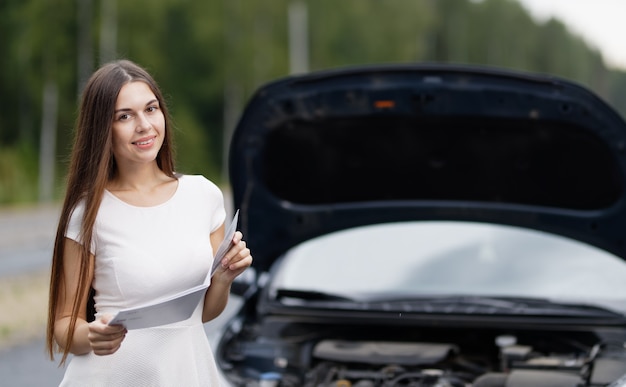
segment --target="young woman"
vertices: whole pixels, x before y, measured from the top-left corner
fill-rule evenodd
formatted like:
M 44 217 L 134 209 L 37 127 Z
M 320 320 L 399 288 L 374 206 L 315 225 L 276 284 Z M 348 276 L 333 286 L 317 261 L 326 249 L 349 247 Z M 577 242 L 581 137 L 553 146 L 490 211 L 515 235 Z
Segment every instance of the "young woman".
M 202 176 L 182 175 L 175 172 L 172 150 L 172 134 L 162 93 L 153 79 L 144 69 L 126 59 L 104 65 L 91 76 L 82 95 L 67 183 L 67 190 L 58 226 L 52 263 L 47 335 L 47 348 L 52 359 L 58 348 L 63 354 L 61 364 L 72 354 L 61 386 L 218 386 L 215 363 L 202 324 L 218 316 L 226 305 L 232 280 L 251 265 L 252 258 L 240 232 L 236 232 L 229 249 L 212 279 L 203 301 L 188 320 L 155 327 L 127 331 L 124 326 L 107 324 L 115 313 L 121 309 L 143 305 L 202 283 L 212 265 L 213 255 L 224 237 L 225 207 L 222 193 L 217 186 Z M 89 318 L 88 305 L 91 293 L 95 304 L 95 319 Z

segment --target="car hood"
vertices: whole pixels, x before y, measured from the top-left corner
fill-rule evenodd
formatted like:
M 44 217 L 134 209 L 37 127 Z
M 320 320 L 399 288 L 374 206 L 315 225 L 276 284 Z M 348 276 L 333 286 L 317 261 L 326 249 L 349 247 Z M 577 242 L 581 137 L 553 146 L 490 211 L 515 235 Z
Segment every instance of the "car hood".
M 374 223 L 416 220 L 457 220 L 503 224 L 545 231 L 580 240 L 626 259 L 626 209 L 624 201 L 626 165 L 626 123 L 613 109 L 584 87 L 559 78 L 492 68 L 436 65 L 393 65 L 344 68 L 279 79 L 258 89 L 249 102 L 233 134 L 229 156 L 229 170 L 235 208 L 240 209 L 240 227 L 255 258 L 255 267 L 264 272 L 282 252 L 305 240 L 337 230 Z

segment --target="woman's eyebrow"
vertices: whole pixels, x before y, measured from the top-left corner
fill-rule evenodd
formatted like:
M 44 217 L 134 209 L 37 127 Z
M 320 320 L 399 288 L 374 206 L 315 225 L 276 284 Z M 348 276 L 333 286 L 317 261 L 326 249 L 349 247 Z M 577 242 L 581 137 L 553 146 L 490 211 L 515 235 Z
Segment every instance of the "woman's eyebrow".
M 117 109 L 113 112 L 115 113 L 132 111 L 132 109 L 128 108 L 120 108 L 122 109 Z M 153 99 L 149 101 L 144 105 L 146 106 L 153 105 L 151 104 L 158 103 L 158 101 L 157 99 Z

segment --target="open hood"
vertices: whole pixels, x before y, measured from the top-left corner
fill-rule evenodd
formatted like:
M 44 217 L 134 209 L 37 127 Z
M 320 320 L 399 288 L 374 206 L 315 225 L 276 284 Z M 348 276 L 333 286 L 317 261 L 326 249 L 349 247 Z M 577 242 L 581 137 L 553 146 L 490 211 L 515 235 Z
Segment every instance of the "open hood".
M 562 79 L 488 68 L 439 65 L 399 65 L 340 69 L 281 79 L 261 87 L 252 97 L 232 135 L 229 168 L 235 207 L 240 209 L 240 226 L 255 257 L 255 267 L 264 272 L 283 251 L 303 241 L 336 230 L 373 223 L 415 220 L 458 220 L 503 224 L 541 230 L 579 240 L 626 258 L 626 210 L 624 199 L 626 179 L 626 124 L 613 109 L 585 88 Z

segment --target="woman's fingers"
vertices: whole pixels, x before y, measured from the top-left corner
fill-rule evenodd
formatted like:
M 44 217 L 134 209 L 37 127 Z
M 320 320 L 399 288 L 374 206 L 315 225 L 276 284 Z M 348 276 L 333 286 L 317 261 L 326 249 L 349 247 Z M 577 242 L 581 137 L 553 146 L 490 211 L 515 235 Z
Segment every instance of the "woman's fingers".
M 237 230 L 232 240 L 232 245 L 225 255 L 221 262 L 222 269 L 221 273 L 223 280 L 231 281 L 248 267 L 252 264 L 252 258 L 250 250 L 247 246 L 246 242 L 243 240 L 243 236 L 241 232 Z
M 121 344 L 124 339 L 127 332 L 126 328 L 120 325 L 107 325 L 108 320 L 106 317 L 89 324 L 89 329 L 88 338 L 92 349 L 96 355 L 109 355 L 116 352 L 120 348 Z
M 231 270 L 235 270 L 240 268 L 244 268 L 250 266 L 252 262 L 252 257 L 249 249 L 244 247 L 230 262 L 227 267 Z
M 245 259 L 246 257 L 250 255 L 250 251 L 247 247 L 246 242 L 241 238 L 243 237 L 241 232 L 237 231 L 233 237 L 232 244 L 230 248 L 223 258 L 221 263 L 224 268 L 229 268 L 235 263 Z

